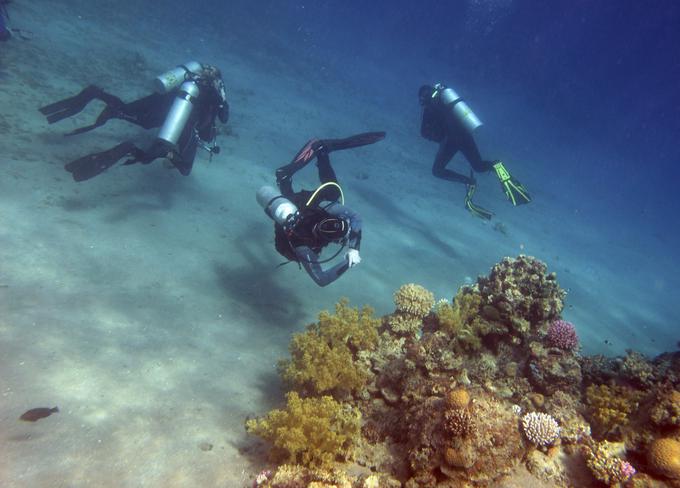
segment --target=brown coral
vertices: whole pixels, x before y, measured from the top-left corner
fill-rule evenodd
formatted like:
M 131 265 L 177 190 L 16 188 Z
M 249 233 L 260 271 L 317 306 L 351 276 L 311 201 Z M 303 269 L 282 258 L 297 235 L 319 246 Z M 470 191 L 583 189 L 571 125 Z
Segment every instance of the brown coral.
M 483 306 L 491 306 L 496 310 L 503 321 L 510 322 L 511 317 L 521 318 L 527 321 L 533 327 L 537 327 L 539 324 L 557 319 L 563 307 L 563 300 L 566 294 L 559 286 L 554 273 L 547 274 L 547 266 L 538 259 L 528 256 L 521 255 L 516 258 L 505 258 L 493 267 L 488 277 L 480 277 L 474 287 L 480 292 L 483 298 Z
M 468 392 L 465 388 L 456 388 L 448 393 L 446 398 L 447 406 L 453 409 L 463 409 L 467 408 L 470 402 L 470 396 Z
M 639 402 L 642 394 L 630 388 L 616 385 L 612 386 L 604 385 L 590 385 L 586 391 L 586 402 L 589 408 L 588 413 L 594 428 L 600 435 L 605 436 L 620 431 L 622 427 L 628 424 L 630 415 L 637 410 Z
M 676 427 L 680 426 L 680 393 L 676 390 L 670 390 L 672 391 L 660 395 L 656 403 L 652 408 L 650 412 L 650 418 L 655 425 L 662 427 Z
M 415 336 L 420 332 L 422 324 L 422 319 L 418 317 L 402 312 L 397 312 L 387 317 L 387 322 L 392 332 L 398 336 Z
M 457 408 L 453 409 L 450 409 L 444 412 L 444 430 L 453 437 L 465 437 L 470 435 L 475 430 L 475 424 L 472 416 L 468 409 L 461 408 Z
M 401 286 L 394 294 L 394 300 L 397 312 L 402 312 L 418 318 L 424 318 L 430 311 L 434 304 L 434 295 L 422 286 L 416 284 L 410 283 Z
M 671 438 L 660 438 L 652 442 L 647 452 L 647 459 L 653 470 L 659 474 L 671 479 L 680 480 L 680 442 Z

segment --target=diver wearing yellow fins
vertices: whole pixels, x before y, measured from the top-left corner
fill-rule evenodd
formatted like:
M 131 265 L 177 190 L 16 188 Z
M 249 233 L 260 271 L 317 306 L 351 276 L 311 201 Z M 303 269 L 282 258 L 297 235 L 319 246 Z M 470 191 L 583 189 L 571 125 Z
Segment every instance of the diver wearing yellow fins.
M 432 169 L 433 176 L 446 180 L 466 184 L 465 207 L 472 215 L 487 220 L 492 218 L 494 213 L 477 205 L 472 201 L 477 186 L 474 172 L 487 172 L 494 170 L 509 201 L 515 206 L 531 202 L 531 197 L 527 191 L 508 171 L 501 160 L 483 161 L 472 133 L 483 124 L 461 97 L 452 89 L 441 84 L 432 86 L 426 85 L 421 86 L 418 93 L 420 103 L 423 108 L 421 127 L 422 137 L 440 144 Z M 468 176 L 446 168 L 448 164 L 459 150 L 461 151 L 473 169 Z
M 270 186 L 265 186 L 259 189 L 256 196 L 258 202 L 275 224 L 275 249 L 290 261 L 297 262 L 319 286 L 325 286 L 333 282 L 348 270 L 360 263 L 361 221 L 360 215 L 344 205 L 344 196 L 329 159 L 329 152 L 372 144 L 385 138 L 385 132 L 372 132 L 359 134 L 342 139 L 312 139 L 305 144 L 290 163 L 275 170 L 279 191 Z M 315 158 L 321 185 L 314 191 L 305 190 L 293 191 L 292 176 Z M 341 244 L 339 250 L 328 259 L 321 259 L 321 251 L 331 243 Z M 346 259 L 342 259 L 324 270 L 321 265 L 335 260 L 347 246 Z

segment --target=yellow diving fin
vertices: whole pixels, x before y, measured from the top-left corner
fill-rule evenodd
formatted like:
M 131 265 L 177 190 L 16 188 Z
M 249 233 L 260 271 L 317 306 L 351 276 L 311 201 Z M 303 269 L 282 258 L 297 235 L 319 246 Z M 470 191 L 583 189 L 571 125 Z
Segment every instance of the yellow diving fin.
M 472 198 L 476 190 L 476 183 L 472 183 L 467 185 L 467 190 L 465 198 L 465 206 L 468 211 L 473 215 L 479 218 L 486 220 L 490 220 L 494 214 L 490 211 L 473 203 Z
M 502 161 L 497 161 L 492 165 L 500 182 L 503 190 L 510 202 L 515 206 L 531 202 L 531 198 L 529 194 L 522 184 L 509 174 Z

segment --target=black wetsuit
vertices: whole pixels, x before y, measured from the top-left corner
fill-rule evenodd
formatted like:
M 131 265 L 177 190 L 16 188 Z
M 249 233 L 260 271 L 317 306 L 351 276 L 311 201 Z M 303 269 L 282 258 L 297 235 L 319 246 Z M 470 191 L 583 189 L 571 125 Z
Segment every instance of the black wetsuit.
M 215 140 L 216 134 L 215 120 L 218 116 L 221 122 L 226 123 L 229 115 L 229 105 L 218 92 L 213 79 L 206 77 L 198 77 L 193 80 L 199 85 L 199 96 L 192 100 L 194 106 L 175 146 L 161 139 L 156 139 L 150 147 L 145 150 L 139 148 L 130 141 L 126 141 L 106 151 L 88 155 L 66 164 L 65 169 L 71 173 L 76 181 L 87 180 L 99 174 L 123 158 L 127 158 L 124 164 L 142 163 L 146 165 L 159 158 L 168 158 L 183 176 L 189 175 L 192 169 L 199 142 L 209 143 Z M 179 87 L 168 93 L 161 94 L 155 93 L 126 104 L 119 98 L 104 91 L 98 87 L 91 85 L 82 90 L 78 95 L 41 108 L 49 123 L 53 123 L 81 112 L 89 102 L 96 99 L 104 102 L 106 106 L 92 125 L 79 128 L 67 134 L 68 136 L 87 132 L 105 124 L 109 120 L 114 118 L 124 120 L 146 129 L 158 128 L 162 126 L 179 92 Z
M 289 165 L 279 168 L 276 172 L 278 185 L 282 195 L 295 204 L 300 212 L 297 224 L 291 229 L 286 230 L 279 224 L 275 224 L 275 238 L 277 250 L 288 259 L 300 263 L 312 279 L 320 286 L 325 286 L 333 282 L 349 269 L 349 262 L 344 259 L 327 269 L 322 268 L 319 257 L 323 249 L 332 242 L 344 244 L 359 252 L 362 232 L 362 221 L 358 214 L 340 203 L 340 190 L 334 185 L 322 189 L 311 204 L 307 205 L 314 192 L 306 190 L 295 192 L 292 187 L 292 175 L 310 163 L 316 157 L 320 183 L 337 182 L 336 174 L 330 164 L 329 153 L 335 150 L 351 148 L 376 142 L 384 138 L 383 132 L 361 134 L 344 139 L 313 140 L 306 144 Z M 345 237 L 334 241 L 325 240 L 314 232 L 315 226 L 321 221 L 330 217 L 344 220 L 350 226 Z
M 479 150 L 472 135 L 461 123 L 454 113 L 451 106 L 442 102 L 440 97 L 426 99 L 423 112 L 421 127 L 421 136 L 440 144 L 432 169 L 432 174 L 436 177 L 450 181 L 472 184 L 474 180 L 472 176 L 468 176 L 446 168 L 449 163 L 458 151 L 461 151 L 475 172 L 486 172 L 492 170 L 493 162 L 482 160 Z

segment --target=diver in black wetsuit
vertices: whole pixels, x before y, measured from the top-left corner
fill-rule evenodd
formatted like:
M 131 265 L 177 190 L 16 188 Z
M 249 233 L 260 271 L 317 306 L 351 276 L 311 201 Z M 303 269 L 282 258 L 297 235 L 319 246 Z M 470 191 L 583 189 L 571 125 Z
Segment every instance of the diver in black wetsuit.
M 69 136 L 86 132 L 103 125 L 112 118 L 122 119 L 146 129 L 161 127 L 157 137 L 148 149 L 143 150 L 130 141 L 125 141 L 106 151 L 88 155 L 66 164 L 65 169 L 71 173 L 75 181 L 83 181 L 98 175 L 125 157 L 125 165 L 137 163 L 148 164 L 159 158 L 166 158 L 185 176 L 190 174 L 198 146 L 202 147 L 212 155 L 220 152 L 216 142 L 216 117 L 223 123 L 228 122 L 229 108 L 220 71 L 213 66 L 190 62 L 160 76 L 155 80 L 157 92 L 126 104 L 119 98 L 91 84 L 77 95 L 39 109 L 51 124 L 79 113 L 94 99 L 103 101 L 106 105 L 94 124 L 75 130 L 65 135 Z
M 440 144 L 431 172 L 435 177 L 465 184 L 467 189 L 465 200 L 465 206 L 474 216 L 489 220 L 493 213 L 473 203 L 472 197 L 476 189 L 476 180 L 473 172 L 481 173 L 495 170 L 507 197 L 514 206 L 532 201 L 525 189 L 507 171 L 500 160 L 491 161 L 483 160 L 472 134 L 482 123 L 455 91 L 441 84 L 433 86 L 425 85 L 420 87 L 418 94 L 420 103 L 423 107 L 421 130 L 422 137 Z M 469 176 L 445 168 L 458 151 L 462 152 L 472 168 Z
M 384 131 L 360 134 L 343 139 L 314 139 L 307 142 L 290 163 L 276 170 L 277 183 L 280 193 L 267 185 L 258 191 L 257 198 L 267 214 L 275 221 L 275 245 L 278 252 L 288 259 L 299 263 L 319 286 L 325 286 L 333 282 L 349 269 L 360 263 L 361 217 L 343 204 L 343 195 L 334 171 L 330 164 L 329 153 L 336 150 L 346 149 L 374 143 L 386 137 Z M 295 192 L 292 187 L 292 176 L 316 157 L 321 186 L 315 191 L 302 190 Z M 331 242 L 343 245 L 336 255 L 324 261 L 320 261 L 320 253 Z M 332 260 L 341 252 L 346 244 L 349 248 L 345 258 L 326 270 L 320 265 Z

